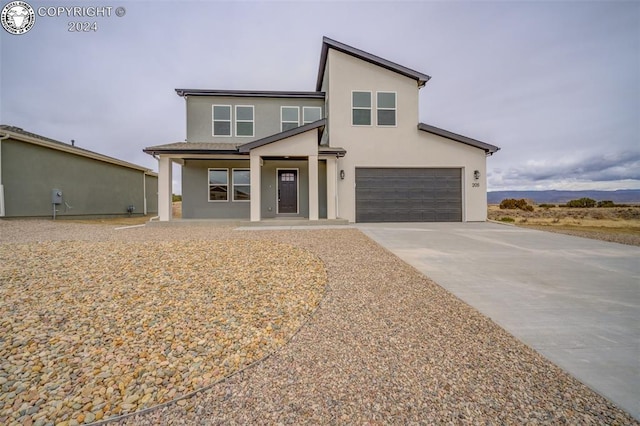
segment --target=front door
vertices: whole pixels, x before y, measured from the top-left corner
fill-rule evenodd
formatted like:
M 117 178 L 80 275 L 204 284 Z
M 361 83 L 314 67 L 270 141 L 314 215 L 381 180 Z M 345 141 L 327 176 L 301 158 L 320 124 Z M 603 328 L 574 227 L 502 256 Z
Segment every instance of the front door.
M 298 185 L 297 181 L 298 175 L 298 170 L 278 170 L 278 213 L 298 213 Z

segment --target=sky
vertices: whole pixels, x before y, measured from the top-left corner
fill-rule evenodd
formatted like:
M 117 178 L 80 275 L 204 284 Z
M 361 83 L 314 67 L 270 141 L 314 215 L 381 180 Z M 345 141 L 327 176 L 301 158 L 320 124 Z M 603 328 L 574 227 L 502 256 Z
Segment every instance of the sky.
M 157 161 L 141 151 L 148 146 L 184 141 L 186 134 L 184 99 L 176 95 L 174 88 L 314 91 L 323 35 L 432 76 L 420 93 L 419 121 L 501 147 L 500 151 L 487 159 L 487 190 L 525 190 L 640 189 L 640 1 L 166 1 L 26 1 L 44 12 L 26 34 L 14 35 L 0 29 L 0 122 L 64 142 L 74 139 L 77 146 L 157 170 Z M 111 17 L 69 17 L 54 10 L 57 6 L 111 7 Z M 70 32 L 75 22 L 89 22 L 96 31 Z M 173 191 L 180 194 L 180 172 L 176 165 Z M 124 7 L 124 16 L 116 16 L 115 8 Z

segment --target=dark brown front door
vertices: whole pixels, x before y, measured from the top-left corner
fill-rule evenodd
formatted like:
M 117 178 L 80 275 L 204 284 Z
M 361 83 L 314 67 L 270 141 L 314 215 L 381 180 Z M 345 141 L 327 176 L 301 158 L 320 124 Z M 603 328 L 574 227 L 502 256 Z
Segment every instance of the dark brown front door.
M 297 213 L 297 170 L 278 170 L 278 213 Z

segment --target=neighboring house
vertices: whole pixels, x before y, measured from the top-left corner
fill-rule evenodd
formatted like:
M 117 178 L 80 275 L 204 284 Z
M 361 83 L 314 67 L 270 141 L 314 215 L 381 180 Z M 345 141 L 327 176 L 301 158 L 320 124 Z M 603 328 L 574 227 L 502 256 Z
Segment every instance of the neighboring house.
M 56 216 L 100 216 L 157 213 L 158 175 L 146 168 L 28 132 L 13 126 L 1 125 L 0 130 L 0 217 L 52 217 L 55 209 Z
M 498 147 L 418 122 L 418 95 L 429 76 L 325 37 L 323 41 L 316 90 L 308 92 L 286 92 L 176 89 L 177 94 L 186 100 L 187 136 L 185 142 L 149 147 L 143 150 L 159 159 L 159 215 L 161 221 L 171 220 L 171 163 L 182 165 L 182 218 L 235 218 L 259 221 L 266 218 L 297 217 L 313 220 L 342 218 L 351 222 L 420 221 L 486 221 L 486 156 L 498 151 Z

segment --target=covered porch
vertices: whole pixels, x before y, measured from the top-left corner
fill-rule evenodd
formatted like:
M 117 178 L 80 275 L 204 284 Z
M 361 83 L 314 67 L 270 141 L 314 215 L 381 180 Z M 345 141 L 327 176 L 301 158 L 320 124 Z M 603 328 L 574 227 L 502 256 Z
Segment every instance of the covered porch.
M 313 222 L 325 219 L 331 221 L 339 217 L 337 190 L 339 182 L 339 161 L 346 153 L 343 149 L 319 145 L 325 120 L 312 123 L 245 144 L 195 143 L 185 142 L 146 148 L 145 152 L 152 154 L 159 162 L 158 184 L 159 222 L 172 221 L 172 166 L 175 162 L 183 167 L 183 219 L 227 219 L 248 220 L 255 223 L 277 219 L 306 220 Z

